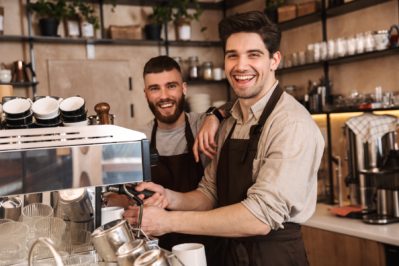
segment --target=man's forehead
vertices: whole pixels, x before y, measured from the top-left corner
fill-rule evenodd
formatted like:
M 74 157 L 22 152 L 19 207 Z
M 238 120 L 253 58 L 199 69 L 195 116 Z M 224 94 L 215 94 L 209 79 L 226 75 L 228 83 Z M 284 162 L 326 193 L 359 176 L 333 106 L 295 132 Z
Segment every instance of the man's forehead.
M 240 33 L 235 33 L 233 34 L 227 39 L 226 44 L 225 50 L 228 51 L 232 50 L 236 51 L 241 50 L 239 51 L 246 50 L 244 51 L 257 50 L 267 50 L 264 42 L 261 37 L 258 33 L 248 32 L 238 32 Z

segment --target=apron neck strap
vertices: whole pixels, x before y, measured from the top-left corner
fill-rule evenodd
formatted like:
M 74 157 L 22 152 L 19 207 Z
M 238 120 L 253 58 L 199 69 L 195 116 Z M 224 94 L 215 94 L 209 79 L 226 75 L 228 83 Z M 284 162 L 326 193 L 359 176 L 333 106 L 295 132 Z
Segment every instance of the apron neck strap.
M 185 120 L 185 136 L 187 143 L 187 148 L 189 152 L 189 153 L 193 155 L 192 149 L 194 144 L 194 136 L 191 129 L 187 114 L 185 113 L 184 112 Z M 156 153 L 159 154 L 157 149 L 156 146 L 156 134 L 158 126 L 157 118 L 156 120 L 154 117 L 154 123 L 151 134 L 151 138 L 150 149 L 152 152 L 152 153 Z
M 256 146 L 258 142 L 265 123 L 268 118 L 273 111 L 282 94 L 283 94 L 283 90 L 277 85 L 272 94 L 264 109 L 260 118 L 257 124 L 251 126 L 249 136 L 249 143 L 246 148 L 246 150 L 243 154 L 241 158 L 241 162 L 245 162 L 248 152 L 249 148 L 253 142 Z

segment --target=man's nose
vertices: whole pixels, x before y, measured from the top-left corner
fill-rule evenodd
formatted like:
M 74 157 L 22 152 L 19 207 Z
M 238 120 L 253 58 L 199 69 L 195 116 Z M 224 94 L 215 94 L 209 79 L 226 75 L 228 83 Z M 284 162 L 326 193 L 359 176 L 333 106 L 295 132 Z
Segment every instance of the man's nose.
M 246 57 L 242 56 L 240 56 L 237 61 L 237 63 L 236 67 L 238 70 L 245 69 L 248 64 L 248 61 Z
M 168 98 L 168 92 L 166 88 L 161 88 L 160 91 L 160 95 L 161 99 Z

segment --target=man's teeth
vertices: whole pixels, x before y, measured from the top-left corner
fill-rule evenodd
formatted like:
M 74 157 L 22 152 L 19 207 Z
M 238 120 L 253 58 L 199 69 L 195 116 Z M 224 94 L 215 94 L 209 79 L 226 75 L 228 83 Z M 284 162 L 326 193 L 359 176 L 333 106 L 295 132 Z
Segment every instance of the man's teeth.
M 160 104 L 160 106 L 161 108 L 165 108 L 172 107 L 173 104 L 171 103 L 162 103 L 164 104 Z
M 249 80 L 253 78 L 253 76 L 236 76 L 234 77 L 238 80 Z

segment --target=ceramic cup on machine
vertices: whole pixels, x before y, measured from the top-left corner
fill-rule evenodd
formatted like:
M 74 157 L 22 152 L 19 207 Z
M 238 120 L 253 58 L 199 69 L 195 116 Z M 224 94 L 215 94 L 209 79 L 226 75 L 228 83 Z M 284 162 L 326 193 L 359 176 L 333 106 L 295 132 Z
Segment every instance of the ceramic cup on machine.
M 59 102 L 62 101 L 62 98 L 46 96 L 44 97 L 40 97 L 36 98 L 32 106 L 32 110 L 36 121 L 36 124 L 40 127 L 47 127 L 58 126 L 61 122 L 59 107 Z
M 59 106 L 63 122 L 69 124 L 74 123 L 83 122 L 87 121 L 87 111 L 85 108 L 85 101 L 82 97 L 78 96 L 73 96 L 65 99 L 61 101 Z
M 5 115 L 5 119 L 6 127 L 11 129 L 18 128 L 23 128 L 30 127 L 32 123 L 32 119 L 33 115 L 31 110 L 32 102 L 29 98 L 13 97 L 3 97 L 3 111 Z

